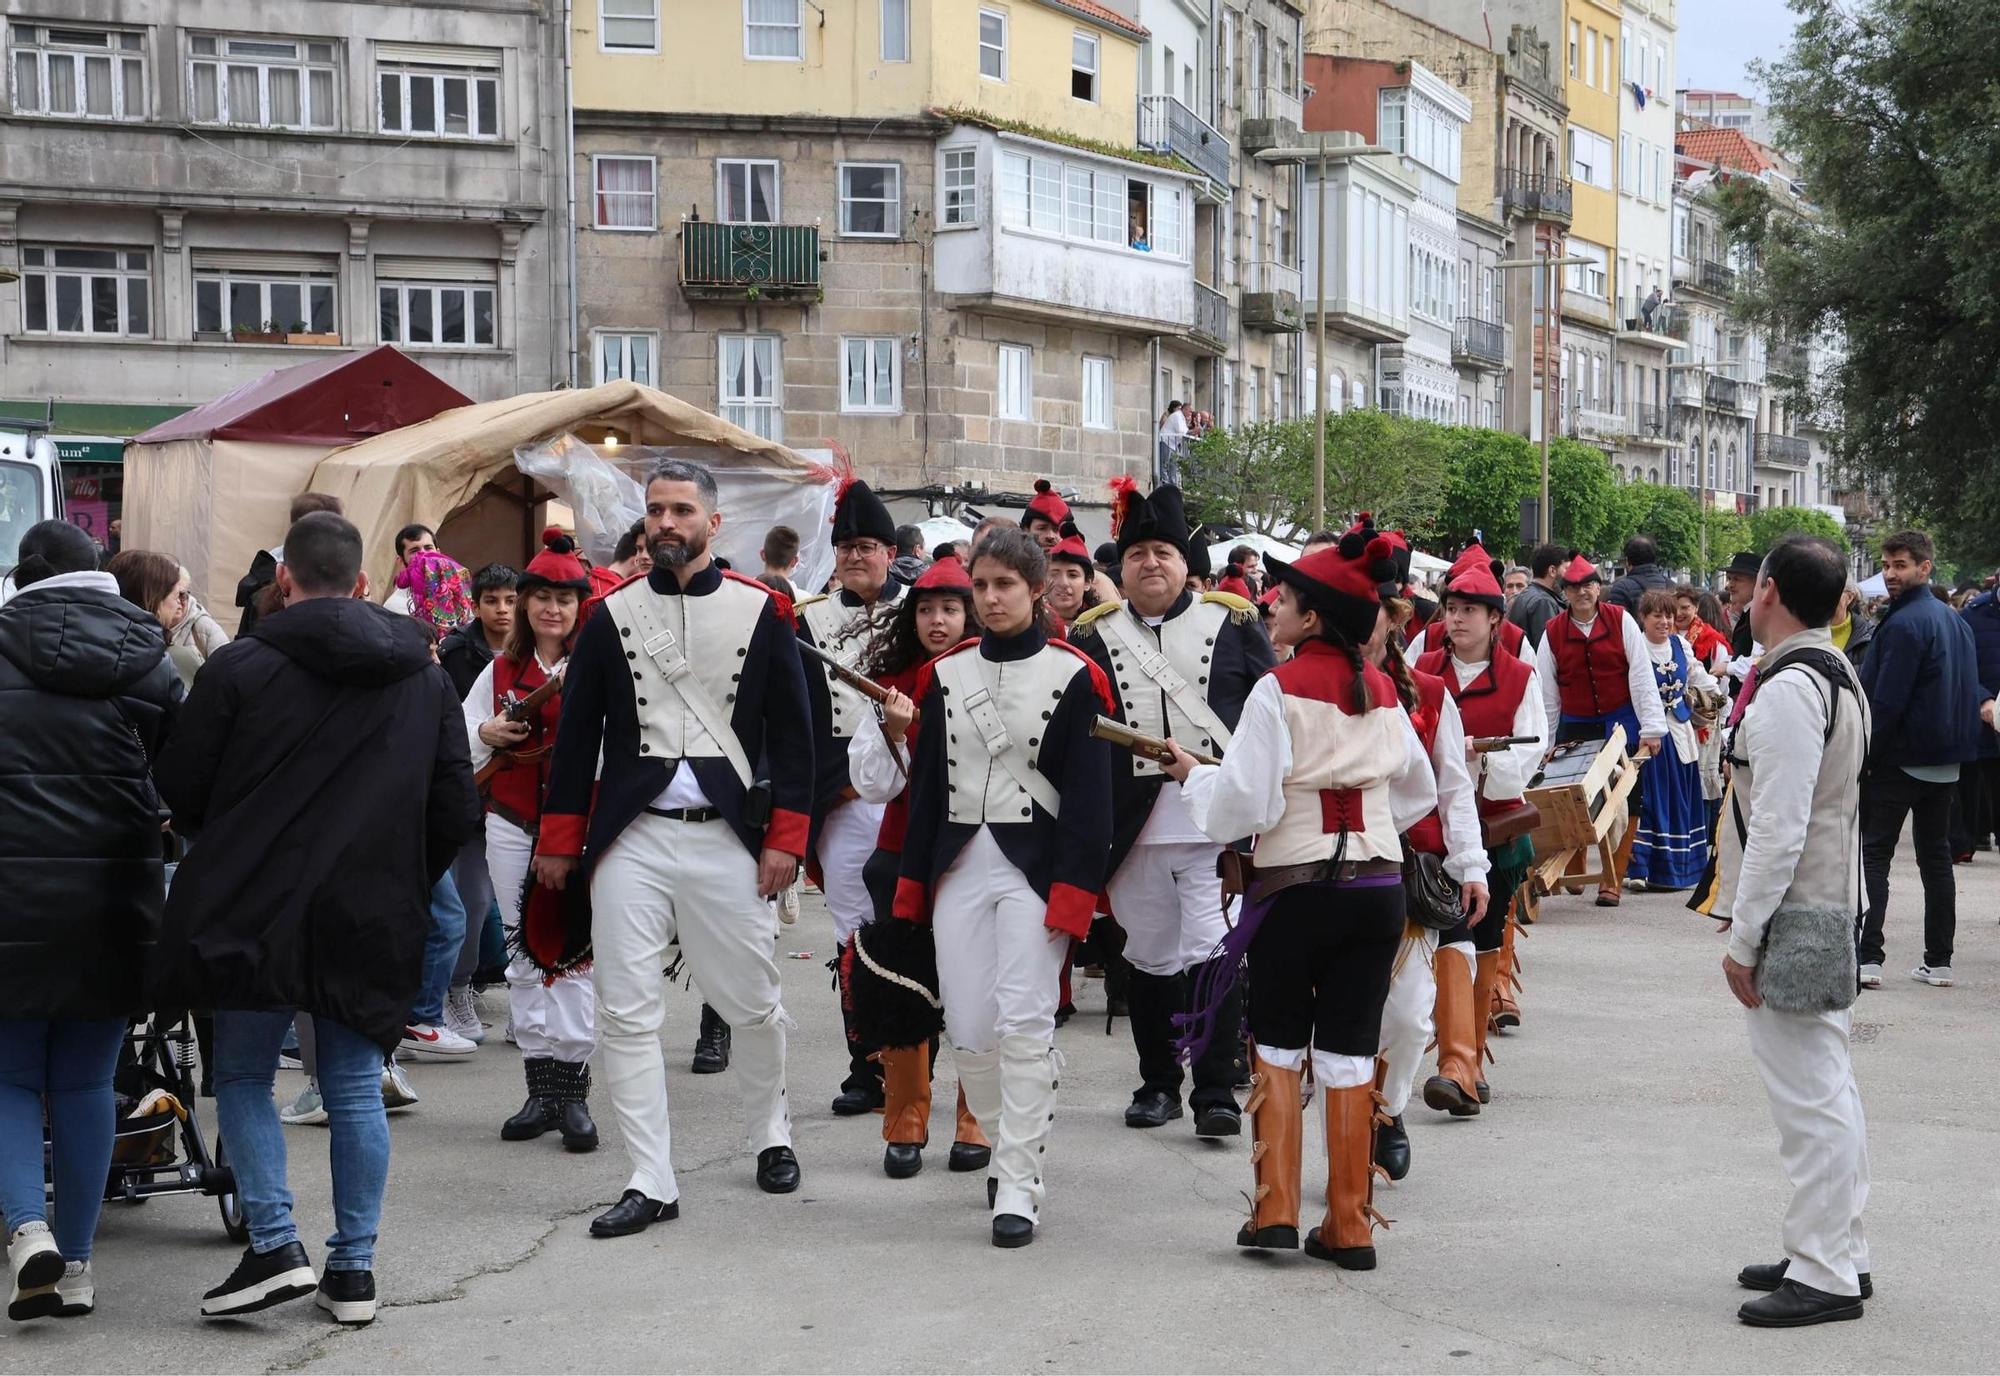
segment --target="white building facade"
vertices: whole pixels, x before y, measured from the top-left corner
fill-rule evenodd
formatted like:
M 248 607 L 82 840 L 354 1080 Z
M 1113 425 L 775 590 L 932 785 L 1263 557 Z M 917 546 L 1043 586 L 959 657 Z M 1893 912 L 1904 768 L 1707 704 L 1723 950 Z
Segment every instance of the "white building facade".
M 1401 155 L 1415 182 L 1416 196 L 1409 218 L 1408 309 L 1410 332 L 1406 340 L 1382 347 L 1379 384 L 1382 408 L 1430 421 L 1453 424 L 1459 420 L 1459 386 L 1452 351 L 1460 301 L 1460 251 L 1457 204 L 1463 127 L 1471 116 L 1470 100 L 1418 63 L 1410 62 L 1408 85 L 1380 89 L 1378 133 L 1381 145 Z

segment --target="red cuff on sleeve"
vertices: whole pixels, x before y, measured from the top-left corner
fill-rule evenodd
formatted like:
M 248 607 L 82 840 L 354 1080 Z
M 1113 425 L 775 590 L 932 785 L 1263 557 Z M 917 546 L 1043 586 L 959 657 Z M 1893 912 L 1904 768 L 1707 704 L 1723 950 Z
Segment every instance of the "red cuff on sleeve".
M 1063 932 L 1079 940 L 1087 938 L 1097 903 L 1097 896 L 1094 892 L 1059 883 L 1051 884 L 1044 925 L 1050 929 Z
M 537 854 L 554 857 L 580 857 L 583 853 L 588 819 L 584 815 L 545 813 L 541 818 L 536 846 Z
M 929 916 L 929 899 L 926 886 L 910 878 L 898 878 L 892 909 L 894 917 L 919 922 L 925 922 Z
M 803 813 L 774 808 L 763 839 L 764 848 L 777 850 L 803 860 L 806 854 L 810 827 L 810 815 Z

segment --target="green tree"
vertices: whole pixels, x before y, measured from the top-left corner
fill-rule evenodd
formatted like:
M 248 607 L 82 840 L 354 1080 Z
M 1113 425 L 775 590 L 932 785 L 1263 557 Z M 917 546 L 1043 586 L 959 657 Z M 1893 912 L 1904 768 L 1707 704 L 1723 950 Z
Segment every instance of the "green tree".
M 1797 158 L 1811 208 L 1774 211 L 1773 198 L 1754 182 L 1736 178 L 1723 200 L 1731 234 L 1755 250 L 1759 265 L 1737 307 L 1780 338 L 1838 337 L 1845 355 L 1826 375 L 1803 384 L 1839 418 L 1836 451 L 1849 477 L 1883 487 L 1905 521 L 1932 512 L 1937 533 L 1969 559 L 2000 557 L 2000 110 L 1993 73 L 2000 70 L 2000 5 L 1949 0 L 1791 0 L 1800 17 L 1789 55 L 1760 70 L 1786 147 Z
M 1430 538 L 1447 496 L 1449 427 L 1391 416 L 1379 410 L 1363 408 L 1329 418 L 1326 427 L 1325 505 L 1330 523 L 1363 510 L 1374 513 L 1378 527 L 1403 529 L 1420 539 Z M 1309 492 L 1311 459 L 1307 456 Z
M 1631 531 L 1613 529 L 1613 497 L 1616 487 L 1609 460 L 1603 451 L 1567 438 L 1553 439 L 1550 449 L 1551 528 L 1553 541 L 1588 552 L 1610 553 Z
M 1795 533 L 1802 533 L 1829 539 L 1844 551 L 1849 546 L 1842 524 L 1819 510 L 1796 507 L 1774 507 L 1757 511 L 1748 518 L 1749 548 L 1758 553 L 1765 553 L 1785 537 Z
M 1700 507 L 1685 489 L 1646 482 L 1634 482 L 1615 487 L 1607 527 L 1619 544 L 1629 535 L 1643 533 L 1654 539 L 1659 549 L 1659 563 L 1670 569 L 1694 568 L 1700 561 Z
M 1483 533 L 1486 547 L 1500 557 L 1513 556 L 1519 548 L 1520 503 L 1539 493 L 1539 456 L 1534 446 L 1521 436 L 1496 430 L 1455 426 L 1442 427 L 1447 459 L 1447 475 L 1444 504 L 1435 531 L 1442 546 L 1455 550 L 1463 548 L 1477 531 Z
M 1748 520 L 1732 508 L 1710 507 L 1701 510 L 1699 537 L 1706 552 L 1706 559 L 1692 561 L 1701 565 L 1696 570 L 1698 577 L 1705 581 L 1726 566 L 1734 553 L 1752 548 L 1752 539 Z
M 1309 424 L 1303 421 L 1254 422 L 1231 430 L 1212 428 L 1191 444 L 1182 466 L 1182 486 L 1190 520 L 1242 525 L 1262 533 L 1282 537 L 1309 520 L 1312 485 L 1312 442 Z

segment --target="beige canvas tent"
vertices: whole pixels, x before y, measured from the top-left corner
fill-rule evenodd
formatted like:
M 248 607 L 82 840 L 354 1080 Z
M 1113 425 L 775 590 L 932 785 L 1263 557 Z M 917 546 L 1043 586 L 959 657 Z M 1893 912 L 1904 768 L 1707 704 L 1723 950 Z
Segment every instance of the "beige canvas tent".
M 738 463 L 796 476 L 800 482 L 827 483 L 828 471 L 782 445 L 757 436 L 660 391 L 625 380 L 593 388 L 535 393 L 464 407 L 330 453 L 314 469 L 309 489 L 339 496 L 364 537 L 370 583 L 384 596 L 394 567 L 394 532 L 414 520 L 436 527 L 440 547 L 470 568 L 495 559 L 517 565 L 534 549 L 550 492 L 514 467 L 514 450 L 570 433 L 597 445 L 612 440 L 627 446 L 686 446 L 711 465 Z

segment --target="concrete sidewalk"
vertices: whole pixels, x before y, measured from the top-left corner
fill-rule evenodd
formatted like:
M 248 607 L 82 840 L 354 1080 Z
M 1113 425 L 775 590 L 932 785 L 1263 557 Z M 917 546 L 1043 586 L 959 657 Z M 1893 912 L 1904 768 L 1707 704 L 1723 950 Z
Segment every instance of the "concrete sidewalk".
M 1921 901 L 1913 868 L 1896 871 L 1888 986 L 1857 1006 L 1856 1058 L 1870 1120 L 1874 1181 L 1868 1217 L 1878 1291 L 1862 1321 L 1793 1332 L 1749 1330 L 1735 1322 L 1740 1264 L 1775 1259 L 1786 1192 L 1764 1097 L 1721 974 L 1722 939 L 1671 895 L 1632 895 L 1614 912 L 1559 898 L 1522 944 L 1524 1027 L 1497 1042 L 1493 1103 L 1479 1119 L 1451 1120 L 1412 1104 L 1413 1173 L 1376 1197 L 1396 1226 L 1378 1236 L 1380 1270 L 1349 1274 L 1297 1254 L 1259 1257 L 1232 1246 L 1250 1184 L 1247 1138 L 1222 1148 L 1197 1142 L 1187 1120 L 1147 1133 L 1121 1125 L 1135 1067 L 1125 1023 L 1106 1038 L 1101 985 L 1079 987 L 1079 1015 L 1058 1036 L 1065 1057 L 1041 1237 L 1023 1252 L 990 1247 L 982 1179 L 944 1170 L 952 1084 L 941 1061 L 932 1152 L 914 1181 L 883 1177 L 878 1119 L 836 1120 L 826 1108 L 845 1064 L 827 975 L 831 925 L 816 899 L 782 941 L 788 1007 L 797 1020 L 790 1083 L 805 1185 L 794 1197 L 761 1196 L 743 1151 L 734 1077 L 685 1074 L 699 1003 L 679 992 L 666 1036 L 683 1216 L 634 1240 L 593 1241 L 585 1223 L 620 1192 L 627 1174 L 608 1103 L 595 1104 L 606 1143 L 594 1156 L 566 1156 L 554 1142 L 502 1144 L 496 1130 L 523 1095 L 517 1054 L 497 1037 L 468 1062 L 413 1065 L 421 1106 L 393 1120 L 395 1158 L 377 1278 L 387 1307 L 371 1329 L 339 1332 L 307 1301 L 220 1327 L 196 1318 L 197 1298 L 235 1263 L 209 1202 L 186 1197 L 107 1209 L 97 1244 L 100 1312 L 87 1320 L 0 1326 L 0 1371 L 1512 1371 L 1970 1371 L 1992 1369 L 2000 1338 L 1990 1276 L 1999 1219 L 2000 1110 L 1980 1086 L 2000 1058 L 1995 927 L 2000 855 L 1960 868 L 1958 987 L 1943 991 L 1913 984 Z M 316 1262 L 329 1227 L 323 1129 L 287 1129 L 301 1227 Z M 1308 1127 L 1305 1196 L 1312 1215 L 1324 1179 L 1318 1128 Z

